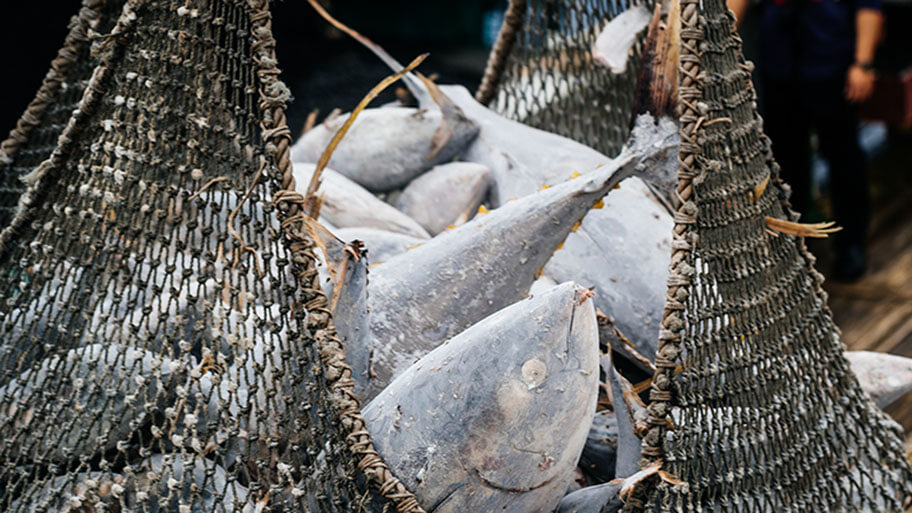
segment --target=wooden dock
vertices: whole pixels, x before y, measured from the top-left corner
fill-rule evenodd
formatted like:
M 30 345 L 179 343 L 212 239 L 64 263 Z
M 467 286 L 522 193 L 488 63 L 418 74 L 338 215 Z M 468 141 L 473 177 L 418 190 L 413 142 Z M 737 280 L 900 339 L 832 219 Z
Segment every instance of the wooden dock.
M 841 328 L 843 340 L 849 350 L 863 350 L 885 352 L 912 357 L 912 171 L 912 153 L 908 146 L 901 149 L 902 154 L 888 156 L 889 160 L 872 162 L 871 175 L 872 203 L 874 212 L 868 248 L 869 267 L 867 273 L 857 283 L 847 284 L 827 281 L 825 285 L 836 323 Z M 908 448 L 912 449 L 912 392 L 887 408 L 887 412 L 904 426 Z M 808 245 L 818 256 L 819 268 L 826 276 L 829 263 L 828 246 L 819 240 Z

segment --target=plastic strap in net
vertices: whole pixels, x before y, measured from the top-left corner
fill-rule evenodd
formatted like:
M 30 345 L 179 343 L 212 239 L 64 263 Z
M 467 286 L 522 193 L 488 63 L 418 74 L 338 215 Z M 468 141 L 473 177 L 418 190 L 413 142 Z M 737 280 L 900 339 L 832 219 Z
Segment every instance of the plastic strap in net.
M 279 82 L 267 0 L 111 0 L 89 3 L 80 18 L 102 32 L 88 39 L 80 28 L 67 75 L 86 77 L 79 100 L 47 80 L 37 100 L 46 103 L 9 154 L 15 161 L 35 147 L 32 164 L 15 164 L 32 175 L 0 243 L 0 511 L 178 511 L 421 511 L 414 498 L 390 472 L 371 445 L 323 293 L 319 289 L 310 239 L 305 236 L 289 158 L 290 137 L 283 114 L 289 91 Z M 63 123 L 49 119 L 74 102 L 79 106 Z M 53 148 L 45 139 L 54 132 Z
M 642 484 L 628 503 L 627 510 L 689 511 L 788 512 L 807 511 L 904 511 L 912 497 L 912 472 L 904 456 L 900 428 L 863 393 L 843 354 L 844 348 L 821 287 L 822 276 L 813 269 L 814 259 L 799 238 L 767 231 L 766 216 L 785 220 L 790 214 L 785 188 L 762 127 L 751 82 L 751 65 L 744 60 L 738 35 L 732 29 L 732 17 L 721 0 L 682 1 L 682 46 L 680 71 L 681 135 L 678 199 L 668 291 L 649 409 L 650 428 L 644 441 L 642 466 L 662 461 L 664 470 L 685 484 L 653 478 Z

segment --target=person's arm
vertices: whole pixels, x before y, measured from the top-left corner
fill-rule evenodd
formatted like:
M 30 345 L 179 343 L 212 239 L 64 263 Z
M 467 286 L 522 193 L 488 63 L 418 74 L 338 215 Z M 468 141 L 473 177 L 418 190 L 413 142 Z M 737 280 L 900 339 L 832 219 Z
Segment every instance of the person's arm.
M 744 16 L 748 9 L 750 0 L 727 0 L 727 7 L 734 13 L 735 17 L 735 27 L 738 28 Z
M 877 44 L 880 40 L 883 22 L 883 16 L 878 8 L 859 8 L 856 14 L 856 30 L 855 61 L 849 69 L 846 87 L 846 98 L 852 102 L 861 102 L 869 98 L 873 92 L 875 76 L 872 66 Z

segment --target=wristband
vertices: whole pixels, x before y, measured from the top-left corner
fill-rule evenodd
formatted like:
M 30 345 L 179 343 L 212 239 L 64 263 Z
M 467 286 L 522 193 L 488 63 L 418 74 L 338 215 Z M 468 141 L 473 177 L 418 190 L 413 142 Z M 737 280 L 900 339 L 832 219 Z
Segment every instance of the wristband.
M 852 65 L 858 67 L 866 71 L 874 71 L 874 66 L 872 62 L 870 61 L 857 61 Z

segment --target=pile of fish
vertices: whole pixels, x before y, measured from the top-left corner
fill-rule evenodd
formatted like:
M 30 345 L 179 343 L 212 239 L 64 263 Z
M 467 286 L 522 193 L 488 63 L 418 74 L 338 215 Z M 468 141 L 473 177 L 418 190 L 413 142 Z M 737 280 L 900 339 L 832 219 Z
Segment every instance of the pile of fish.
M 346 176 L 352 191 L 343 193 L 328 186 L 321 191 L 324 204 L 334 205 L 309 227 L 323 252 L 323 276 L 375 448 L 428 511 L 595 512 L 618 511 L 625 491 L 639 478 L 640 437 L 645 431 L 646 409 L 638 393 L 647 387 L 632 385 L 625 375 L 647 383 L 652 373 L 670 249 L 671 215 L 651 191 L 659 189 L 670 197 L 666 176 L 674 169 L 678 141 L 675 121 L 640 115 L 625 149 L 614 159 L 567 139 L 512 122 L 477 104 L 463 87 L 411 82 L 419 107 L 387 106 L 371 110 L 362 125 L 359 117 L 331 158 L 327 176 Z M 912 388 L 912 360 L 894 356 L 849 353 L 853 365 L 881 407 Z M 308 183 L 333 127 L 341 125 L 343 115 L 305 133 L 293 148 L 297 183 Z M 425 159 L 383 160 L 416 147 L 424 147 Z M 403 230 L 402 215 L 422 226 L 429 235 Z M 376 195 L 369 208 L 360 199 L 366 190 Z M 898 373 L 870 371 L 887 364 Z M 437 160 L 440 151 L 452 156 L 452 163 Z M 349 221 L 373 216 L 370 224 Z M 453 134 L 441 142 L 440 133 Z
M 574 141 L 503 118 L 480 104 L 461 86 L 441 86 L 406 74 L 405 80 L 418 106 L 391 105 L 362 111 L 321 172 L 319 217 L 308 221 L 308 230 L 320 248 L 320 274 L 376 450 L 429 513 L 471 511 L 593 513 L 619 511 L 625 491 L 636 482 L 646 411 L 640 396 L 652 374 L 671 251 L 672 216 L 667 207 L 679 140 L 677 123 L 665 116 L 639 115 L 626 148 L 613 159 Z M 131 382 L 180 382 L 164 378 L 197 372 L 200 360 L 167 361 L 147 350 L 112 351 L 96 344 L 46 361 L 0 388 L 0 398 L 40 389 L 63 360 L 93 382 L 111 360 L 131 362 L 115 369 L 140 369 L 137 377 L 107 373 L 110 407 L 125 412 Z M 912 389 L 912 359 L 869 353 L 848 353 L 863 386 L 882 408 Z M 200 438 L 225 436 L 206 431 L 221 416 L 264 410 L 249 405 L 280 394 L 263 378 L 260 391 L 232 390 L 206 379 L 197 382 L 211 402 L 194 408 L 215 416 L 186 419 Z M 306 131 L 292 148 L 296 184 L 304 194 L 332 137 L 349 116 L 337 115 Z M 172 454 L 154 454 L 134 466 L 138 475 L 169 465 L 177 482 L 204 488 L 205 511 L 226 480 L 221 466 L 204 486 L 203 468 L 190 467 Z M 271 372 L 278 354 L 264 341 L 248 341 L 254 355 L 245 368 L 228 370 L 228 376 Z M 126 415 L 91 428 L 90 441 L 105 430 L 112 442 L 127 438 L 142 420 Z M 218 304 L 203 322 L 213 338 L 233 324 L 229 310 Z M 7 430 L 21 430 L 29 421 L 14 401 L 4 401 Z M 164 412 L 179 392 L 158 384 L 158 395 L 128 401 L 159 401 Z M 124 487 L 86 474 L 94 498 Z M 225 508 L 246 500 L 247 491 L 233 480 L 222 501 Z M 63 440 L 61 457 L 83 456 L 78 441 Z M 57 484 L 51 482 L 28 494 L 46 497 Z M 640 12 L 635 19 L 621 19 L 643 29 L 648 18 Z M 616 49 L 604 52 L 612 66 L 619 66 Z M 263 318 L 279 314 L 257 304 Z M 236 461 L 224 457 L 219 464 L 236 469 Z M 78 510 L 78 505 L 59 503 L 52 508 Z M 192 440 L 171 439 L 176 448 Z M 181 297 L 166 303 L 179 310 Z M 176 311 L 192 324 L 199 320 Z M 214 397 L 232 398 L 219 405 Z M 192 479 L 180 479 L 185 469 Z

